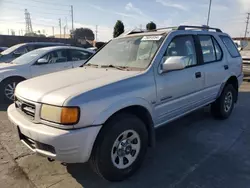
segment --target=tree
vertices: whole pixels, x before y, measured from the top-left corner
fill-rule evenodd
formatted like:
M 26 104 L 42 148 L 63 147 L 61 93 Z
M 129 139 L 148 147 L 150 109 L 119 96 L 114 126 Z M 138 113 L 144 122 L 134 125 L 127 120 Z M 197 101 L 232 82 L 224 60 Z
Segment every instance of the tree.
M 91 40 L 91 41 L 95 40 L 95 36 L 92 30 L 88 28 L 78 28 L 76 29 L 72 32 L 71 30 L 71 38 L 78 39 L 84 39 Z
M 117 21 L 114 27 L 113 37 L 115 38 L 122 34 L 124 31 L 124 25 L 122 21 L 118 20 Z
M 151 22 L 146 25 L 146 29 L 148 30 L 152 30 L 156 29 L 156 24 L 155 23 L 151 21 Z

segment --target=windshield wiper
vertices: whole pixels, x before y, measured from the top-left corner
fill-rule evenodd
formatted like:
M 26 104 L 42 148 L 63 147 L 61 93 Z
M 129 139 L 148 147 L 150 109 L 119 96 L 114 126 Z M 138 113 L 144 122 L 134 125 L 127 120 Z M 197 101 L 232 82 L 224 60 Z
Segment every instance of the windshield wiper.
M 86 66 L 90 66 L 99 67 L 97 66 L 99 65 L 95 64 L 87 63 L 89 64 L 84 64 L 79 67 L 83 67 Z
M 104 68 L 114 68 L 120 70 L 126 70 L 129 68 L 125 66 L 121 66 L 109 65 L 102 65 L 99 67 Z

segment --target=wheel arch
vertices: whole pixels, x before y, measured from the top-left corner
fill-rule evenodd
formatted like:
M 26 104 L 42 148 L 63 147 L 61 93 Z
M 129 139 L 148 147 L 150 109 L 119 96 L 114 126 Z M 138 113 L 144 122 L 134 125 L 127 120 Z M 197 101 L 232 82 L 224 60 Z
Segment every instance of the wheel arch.
M 15 79 L 19 79 L 23 81 L 27 79 L 26 78 L 22 76 L 16 75 L 12 75 L 14 76 L 9 76 L 4 78 L 1 82 L 2 83 L 6 81 L 6 80 Z
M 105 126 L 106 122 L 110 120 L 110 119 L 118 114 L 123 113 L 127 113 L 132 114 L 139 118 L 145 125 L 147 129 L 148 133 L 149 141 L 149 146 L 152 146 L 152 148 L 155 144 L 155 135 L 154 124 L 153 119 L 151 114 L 152 114 L 149 108 L 141 104 L 130 104 L 132 105 L 127 105 L 115 110 L 111 113 L 106 111 L 105 115 L 109 114 L 106 118 L 102 124 Z M 98 121 L 94 121 L 96 122 L 100 121 L 99 119 Z M 94 123 L 97 124 L 99 123 Z
M 234 88 L 236 90 L 236 94 L 235 103 L 236 103 L 238 99 L 238 95 L 239 85 L 238 80 L 236 76 L 232 76 L 230 77 L 221 85 L 220 90 L 218 94 L 218 98 L 220 96 L 222 92 L 226 85 L 231 84 Z

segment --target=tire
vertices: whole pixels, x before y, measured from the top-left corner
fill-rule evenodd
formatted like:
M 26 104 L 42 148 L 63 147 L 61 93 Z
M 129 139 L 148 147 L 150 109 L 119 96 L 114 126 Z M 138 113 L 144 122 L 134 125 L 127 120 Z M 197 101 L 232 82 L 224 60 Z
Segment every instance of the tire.
M 227 84 L 223 90 L 219 98 L 212 104 L 211 108 L 211 112 L 215 118 L 222 119 L 227 119 L 231 114 L 233 110 L 235 101 L 236 101 L 237 92 L 234 87 L 230 84 Z
M 138 169 L 141 165 L 146 154 L 147 149 L 148 145 L 148 133 L 145 124 L 138 118 L 134 115 L 125 113 L 120 114 L 116 115 L 107 122 L 101 130 L 94 145 L 90 161 L 92 168 L 98 175 L 105 179 L 109 181 L 120 181 L 124 180 L 134 174 Z M 126 135 L 128 139 L 129 144 L 125 142 Z M 138 148 L 134 150 L 134 148 Z
M 10 78 L 5 80 L 1 83 L 0 84 L 0 98 L 2 101 L 0 102 L 7 103 L 12 103 L 14 100 L 14 93 L 13 94 L 13 96 L 10 95 L 12 94 L 10 93 L 14 92 L 16 86 L 19 83 L 25 79 L 17 78 Z M 12 89 L 12 91 L 10 90 Z

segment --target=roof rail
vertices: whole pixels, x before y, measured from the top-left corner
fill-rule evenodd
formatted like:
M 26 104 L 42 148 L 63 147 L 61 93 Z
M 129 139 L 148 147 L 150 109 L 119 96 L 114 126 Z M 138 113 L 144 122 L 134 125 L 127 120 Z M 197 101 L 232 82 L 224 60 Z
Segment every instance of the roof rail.
M 156 31 L 169 29 L 176 30 L 179 28 L 177 27 L 162 27 L 164 28 L 159 28 L 151 30 L 149 30 L 149 32 L 152 31 Z
M 208 26 L 204 25 L 205 26 L 194 26 L 184 25 L 180 25 L 178 28 L 178 30 L 186 30 L 186 28 L 195 29 L 210 30 L 215 30 L 217 32 L 222 32 L 221 29 L 216 28 L 212 28 Z

